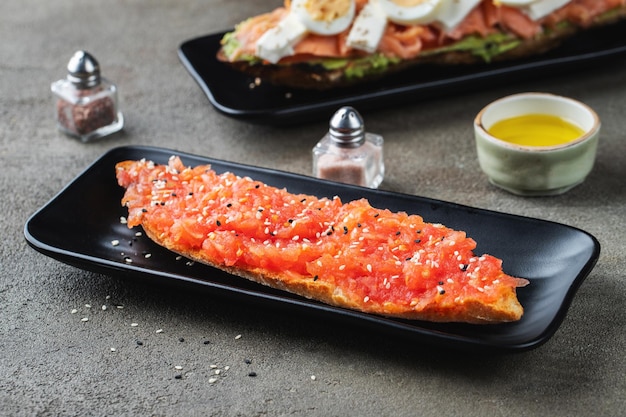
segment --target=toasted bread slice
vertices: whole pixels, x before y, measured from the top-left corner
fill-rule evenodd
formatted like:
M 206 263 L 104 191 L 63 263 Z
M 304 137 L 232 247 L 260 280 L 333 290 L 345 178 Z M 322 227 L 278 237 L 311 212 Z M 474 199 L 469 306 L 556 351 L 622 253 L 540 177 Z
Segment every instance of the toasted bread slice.
M 422 65 L 448 66 L 481 64 L 521 59 L 545 53 L 558 47 L 562 42 L 583 31 L 590 30 L 596 27 L 613 24 L 626 18 L 626 4 L 601 14 L 582 24 L 566 21 L 548 28 L 536 35 L 526 39 L 505 31 L 482 38 L 478 35 L 473 35 L 444 46 L 428 49 L 410 59 L 389 58 L 377 53 L 368 55 L 358 54 L 339 59 L 332 57 L 310 57 L 306 59 L 289 59 L 272 64 L 250 55 L 231 58 L 224 47 L 219 50 L 216 58 L 236 70 L 272 84 L 301 89 L 311 89 L 324 90 L 332 88 L 345 87 L 386 77 L 398 72 Z M 232 40 L 238 29 L 224 37 Z M 419 77 L 419 71 L 415 71 L 416 77 Z
M 117 181 L 126 189 L 122 202 L 129 210 L 128 227 L 142 226 L 147 236 L 160 245 L 188 258 L 256 282 L 335 306 L 391 317 L 442 322 L 497 323 L 520 320 L 524 311 L 516 296 L 516 288 L 528 284 L 526 280 L 512 277 L 503 272 L 500 260 L 489 255 L 477 256 L 473 253 L 476 243 L 463 232 L 424 222 L 421 217 L 371 207 L 365 199 L 343 204 L 338 198 L 328 199 L 305 195 L 295 195 L 248 178 L 241 178 L 229 173 L 218 175 L 207 166 L 185 167 L 177 157 L 166 166 L 144 161 L 123 161 L 116 166 Z

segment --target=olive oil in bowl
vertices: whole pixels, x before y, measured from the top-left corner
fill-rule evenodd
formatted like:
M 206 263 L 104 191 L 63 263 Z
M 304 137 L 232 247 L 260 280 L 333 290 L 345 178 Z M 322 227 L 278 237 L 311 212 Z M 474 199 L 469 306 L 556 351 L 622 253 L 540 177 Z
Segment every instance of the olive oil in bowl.
M 492 125 L 488 130 L 489 134 L 501 140 L 514 144 L 524 146 L 533 146 L 540 147 L 561 145 L 576 140 L 585 134 L 584 130 L 575 124 L 555 115 L 545 114 L 527 114 L 501 120 Z
M 474 119 L 474 129 L 478 162 L 492 184 L 512 193 L 524 196 L 548 196 L 562 194 L 584 181 L 594 165 L 601 124 L 598 115 L 589 106 L 570 98 L 544 93 L 529 92 L 511 95 L 497 100 L 484 107 Z

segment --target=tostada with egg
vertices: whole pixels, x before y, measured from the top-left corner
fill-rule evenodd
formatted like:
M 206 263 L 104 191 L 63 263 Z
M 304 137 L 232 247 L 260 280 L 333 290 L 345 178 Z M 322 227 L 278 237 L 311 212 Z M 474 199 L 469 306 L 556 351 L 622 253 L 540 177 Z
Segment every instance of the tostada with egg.
M 345 86 L 378 78 L 417 64 L 455 65 L 516 59 L 546 52 L 577 32 L 601 25 L 607 25 L 626 18 L 626 0 L 285 0 L 284 5 L 271 12 L 252 17 L 242 22 L 223 37 L 217 58 L 236 69 L 274 84 L 298 88 L 323 89 Z

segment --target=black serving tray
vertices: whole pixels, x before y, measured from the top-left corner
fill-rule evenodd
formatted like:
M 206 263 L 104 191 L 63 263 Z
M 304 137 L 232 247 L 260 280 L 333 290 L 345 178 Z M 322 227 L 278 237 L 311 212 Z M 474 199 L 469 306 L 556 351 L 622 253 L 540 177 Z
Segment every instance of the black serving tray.
M 156 283 L 185 284 L 208 290 L 207 296 L 229 296 L 244 306 L 253 302 L 291 312 L 303 313 L 306 319 L 323 317 L 331 323 L 339 322 L 372 335 L 380 335 L 387 332 L 425 342 L 466 349 L 509 351 L 521 351 L 535 348 L 548 340 L 559 327 L 578 288 L 597 262 L 600 249 L 598 241 L 588 233 L 566 225 L 491 211 L 415 196 L 345 185 L 294 174 L 222 161 L 161 148 L 135 146 L 116 148 L 103 155 L 27 220 L 24 231 L 27 242 L 36 250 L 55 259 L 80 268 L 106 274 L 132 278 L 143 278 Z M 344 201 L 365 197 L 376 207 L 419 214 L 428 222 L 442 223 L 450 227 L 463 230 L 478 242 L 476 254 L 489 253 L 502 259 L 504 269 L 508 274 L 529 279 L 531 284 L 518 290 L 519 299 L 526 311 L 520 322 L 494 325 L 478 325 L 414 321 L 386 318 L 330 306 L 254 283 L 198 263 L 190 264 L 143 236 L 135 236 L 141 228 L 129 229 L 119 219 L 128 214 L 120 203 L 123 193 L 115 178 L 116 162 L 145 158 L 164 164 L 173 154 L 180 155 L 186 165 L 210 164 L 218 172 L 229 171 L 298 193 L 329 197 L 337 195 Z M 117 246 L 111 245 L 114 240 L 121 242 Z
M 283 125 L 305 122 L 317 119 L 328 119 L 342 105 L 353 105 L 361 111 L 401 106 L 407 103 L 471 91 L 484 91 L 513 81 L 518 82 L 525 79 L 561 75 L 566 72 L 580 71 L 590 65 L 596 65 L 601 61 L 618 56 L 626 55 L 626 21 L 582 32 L 569 39 L 556 49 L 548 53 L 524 59 L 506 62 L 476 65 L 450 66 L 422 66 L 410 69 L 386 78 L 352 87 L 323 91 L 303 90 L 272 86 L 267 82 L 250 89 L 253 79 L 235 71 L 216 59 L 216 54 L 220 47 L 220 41 L 225 32 L 208 35 L 185 41 L 179 48 L 179 56 L 183 64 L 202 89 L 217 110 L 228 116 L 260 124 Z

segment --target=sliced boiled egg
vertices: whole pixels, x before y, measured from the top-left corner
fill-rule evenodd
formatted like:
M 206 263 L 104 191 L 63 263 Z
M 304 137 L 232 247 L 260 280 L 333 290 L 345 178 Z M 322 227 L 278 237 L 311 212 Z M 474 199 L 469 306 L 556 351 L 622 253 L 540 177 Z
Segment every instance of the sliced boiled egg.
M 291 12 L 295 14 L 311 33 L 322 35 L 334 35 L 344 31 L 348 28 L 354 19 L 356 7 L 354 0 L 292 0 L 291 5 Z
M 443 2 L 442 0 L 379 0 L 380 5 L 390 20 L 396 23 L 405 25 L 427 23 L 432 22 L 436 18 L 439 8 Z
M 340 33 L 347 29 L 354 19 L 356 7 L 355 0 L 292 0 L 289 13 L 274 27 L 265 32 L 257 41 L 255 55 L 272 63 L 277 63 L 281 58 L 294 54 L 294 46 L 310 33 L 322 35 L 332 35 Z
M 500 4 L 518 8 L 533 20 L 538 20 L 550 14 L 570 2 L 572 0 L 498 0 Z

